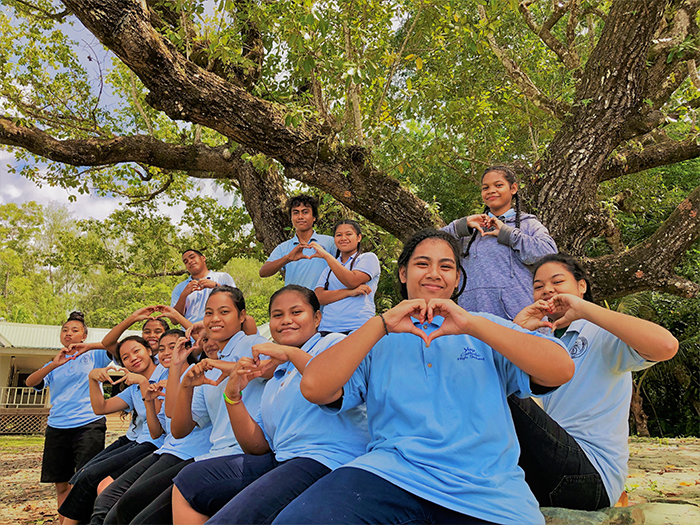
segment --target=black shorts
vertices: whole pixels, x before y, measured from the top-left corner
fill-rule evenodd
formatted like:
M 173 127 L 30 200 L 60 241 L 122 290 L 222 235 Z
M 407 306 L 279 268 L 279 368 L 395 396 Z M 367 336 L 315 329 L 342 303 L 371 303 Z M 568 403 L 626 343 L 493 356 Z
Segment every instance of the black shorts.
M 93 457 L 105 448 L 106 419 L 102 418 L 77 428 L 59 429 L 47 426 L 45 434 L 45 440 L 42 463 L 41 482 L 52 483 L 68 482 L 76 471 L 84 465 Z

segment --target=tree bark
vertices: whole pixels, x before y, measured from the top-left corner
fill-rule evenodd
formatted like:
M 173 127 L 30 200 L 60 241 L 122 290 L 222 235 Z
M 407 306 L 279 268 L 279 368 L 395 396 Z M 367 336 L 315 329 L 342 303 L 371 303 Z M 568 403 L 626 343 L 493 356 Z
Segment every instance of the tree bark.
M 285 123 L 287 107 L 267 102 L 187 59 L 152 26 L 154 16 L 145 2 L 134 0 L 64 0 L 66 7 L 137 75 L 150 91 L 147 102 L 171 117 L 211 128 L 242 146 L 241 151 L 265 155 L 279 162 L 286 176 L 322 190 L 401 239 L 422 228 L 444 224 L 424 202 L 397 181 L 374 167 L 370 148 L 339 145 L 332 130 L 312 118 L 292 128 Z M 602 214 L 596 198 L 599 183 L 632 171 L 699 156 L 700 150 L 691 138 L 681 143 L 661 143 L 638 152 L 628 150 L 625 156 L 611 156 L 626 140 L 652 130 L 663 120 L 657 110 L 667 101 L 687 73 L 686 61 L 692 58 L 689 50 L 670 60 L 658 44 L 652 48 L 668 4 L 662 0 L 614 0 L 599 40 L 582 71 L 573 103 L 545 100 L 549 113 L 560 116 L 563 122 L 535 173 L 528 172 L 524 178 L 523 196 L 530 209 L 549 229 L 563 251 L 581 256 L 587 241 L 611 228 L 610 218 Z M 226 148 L 214 148 L 201 144 L 180 147 L 144 137 L 125 137 L 109 140 L 57 141 L 40 130 L 18 126 L 9 119 L 0 119 L 0 143 L 22 148 L 55 161 L 78 165 L 102 165 L 119 162 L 134 162 L 186 171 L 193 177 L 237 178 L 258 234 L 268 250 L 279 242 L 288 220 L 281 210 L 283 195 L 280 174 L 271 171 L 260 173 Z M 699 236 L 700 200 L 696 189 L 655 234 L 636 247 L 618 254 L 590 261 L 599 294 L 608 298 L 648 288 L 696 297 L 699 286 L 674 275 L 673 267 Z M 685 0 L 666 13 L 674 40 L 697 32 L 692 9 L 697 9 L 698 0 Z M 508 71 L 537 96 L 544 96 L 514 61 L 503 55 Z M 548 33 L 564 14 L 558 12 L 543 25 Z M 501 51 L 492 35 L 491 46 Z M 680 17 L 674 26 L 672 16 Z
M 640 437 L 651 437 L 648 428 L 648 418 L 643 409 L 643 401 L 638 391 L 636 383 L 633 387 L 633 391 L 630 408 L 634 420 L 637 433 Z

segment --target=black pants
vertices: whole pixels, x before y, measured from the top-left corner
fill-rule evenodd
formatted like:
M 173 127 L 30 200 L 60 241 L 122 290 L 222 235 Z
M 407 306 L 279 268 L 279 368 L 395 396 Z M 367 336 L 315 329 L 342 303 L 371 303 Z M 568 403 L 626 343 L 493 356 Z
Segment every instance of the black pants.
M 140 461 L 116 479 L 96 499 L 90 523 L 94 525 L 124 523 L 130 523 L 132 519 L 156 497 L 171 485 L 173 477 L 189 462 L 167 453 L 158 455 L 153 453 Z
M 173 483 L 170 486 L 154 499 L 140 512 L 129 522 L 123 520 L 118 523 L 130 523 L 130 525 L 171 525 L 173 522 L 172 497 Z
M 90 467 L 94 464 L 113 455 L 120 449 L 136 445 L 135 441 L 130 440 L 125 436 L 121 436 L 105 448 L 79 469 L 78 469 L 69 482 L 72 486 L 76 484 L 83 471 Z
M 521 399 L 511 395 L 508 400 L 521 449 L 519 464 L 524 471 L 526 481 L 541 506 L 558 507 L 591 511 L 611 506 L 600 474 L 575 439 L 571 436 L 531 399 Z
M 114 453 L 83 469 L 74 476 L 75 483 L 68 495 L 59 509 L 59 513 L 64 516 L 79 521 L 86 521 L 90 519 L 97 494 L 97 488 L 100 482 L 107 477 L 117 478 L 123 472 L 145 457 L 151 454 L 157 448 L 154 444 L 148 442 L 140 444 L 127 445 L 115 450 Z

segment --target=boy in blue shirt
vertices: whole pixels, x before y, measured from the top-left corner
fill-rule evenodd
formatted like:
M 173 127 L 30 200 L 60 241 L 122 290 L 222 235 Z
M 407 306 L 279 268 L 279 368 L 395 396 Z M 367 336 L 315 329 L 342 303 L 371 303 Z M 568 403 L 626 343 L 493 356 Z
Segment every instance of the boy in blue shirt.
M 267 260 L 259 270 L 260 277 L 271 277 L 279 271 L 284 271 L 285 285 L 296 284 L 313 290 L 321 273 L 328 267 L 324 259 L 313 257 L 317 250 L 308 247 L 312 242 L 316 242 L 329 252 L 334 254 L 335 244 L 333 237 L 316 233 L 313 228 L 318 218 L 318 201 L 313 196 L 302 194 L 290 198 L 287 203 L 293 225 L 295 229 L 295 236 L 291 239 L 282 243 L 275 248 Z
M 186 249 L 182 255 L 183 263 L 190 275 L 188 279 L 178 284 L 171 294 L 171 306 L 193 323 L 203 319 L 206 303 L 212 289 L 220 285 L 227 285 L 235 287 L 234 279 L 227 273 L 210 271 L 206 264 L 206 258 L 200 251 L 193 249 Z

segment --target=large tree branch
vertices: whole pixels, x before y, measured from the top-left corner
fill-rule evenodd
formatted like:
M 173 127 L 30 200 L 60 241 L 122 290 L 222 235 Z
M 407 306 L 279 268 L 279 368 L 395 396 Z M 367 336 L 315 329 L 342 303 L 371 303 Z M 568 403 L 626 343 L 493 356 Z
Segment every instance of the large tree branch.
M 149 136 L 139 135 L 106 139 L 80 139 L 58 140 L 47 133 L 36 128 L 16 125 L 10 118 L 0 116 L 0 144 L 22 148 L 32 153 L 54 161 L 77 166 L 104 166 L 127 162 L 151 165 L 165 169 L 198 172 L 214 173 L 216 178 L 230 178 L 234 176 L 236 167 L 231 161 L 232 157 L 227 147 L 211 147 L 203 144 L 191 145 L 176 145 L 167 143 Z
M 700 293 L 700 285 L 675 274 L 674 269 L 680 260 L 700 236 L 700 186 L 683 201 L 657 231 L 642 243 L 621 254 L 605 256 L 588 261 L 594 289 L 605 290 L 606 298 L 620 297 L 628 294 L 650 289 L 688 297 L 697 297 Z
M 529 4 L 525 2 L 519 3 L 519 10 L 524 20 L 533 33 L 539 37 L 559 58 L 569 70 L 576 70 L 581 66 L 579 56 L 575 52 L 571 52 L 567 47 L 552 34 L 550 30 L 563 16 L 573 3 L 573 0 L 569 1 L 556 7 L 551 17 L 542 26 L 538 26 L 529 10 Z
M 163 111 L 173 119 L 185 120 L 208 127 L 239 143 L 279 161 L 293 178 L 319 180 L 319 186 L 355 211 L 369 218 L 375 217 L 378 224 L 399 237 L 442 222 L 419 198 L 392 179 L 366 165 L 369 152 L 360 152 L 363 166 L 359 171 L 352 159 L 357 157 L 356 150 L 339 147 L 328 135 L 329 131 L 314 121 L 301 122 L 296 128 L 285 124 L 287 108 L 258 98 L 187 60 L 152 27 L 142 3 L 134 0 L 64 0 L 84 25 L 123 61 L 141 80 L 150 91 L 147 101 L 155 108 Z M 394 189 L 391 193 L 373 193 L 370 199 L 363 195 L 365 187 Z M 353 186 L 346 174 L 360 171 L 365 178 Z
M 649 169 L 676 163 L 700 157 L 700 144 L 695 136 L 681 141 L 675 141 L 670 139 L 654 144 L 646 145 L 640 148 L 639 144 L 634 144 L 612 155 L 599 175 L 600 182 L 614 179 L 621 176 L 640 172 Z
M 525 97 L 538 107 L 552 116 L 560 120 L 563 120 L 569 108 L 564 102 L 553 100 L 548 97 L 536 86 L 525 72 L 520 67 L 498 44 L 494 36 L 491 32 L 487 32 L 486 35 L 491 49 L 502 64 L 511 79 L 521 91 Z M 484 6 L 479 5 L 478 10 L 481 20 L 487 23 L 488 19 Z

